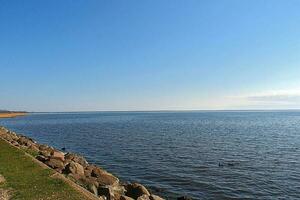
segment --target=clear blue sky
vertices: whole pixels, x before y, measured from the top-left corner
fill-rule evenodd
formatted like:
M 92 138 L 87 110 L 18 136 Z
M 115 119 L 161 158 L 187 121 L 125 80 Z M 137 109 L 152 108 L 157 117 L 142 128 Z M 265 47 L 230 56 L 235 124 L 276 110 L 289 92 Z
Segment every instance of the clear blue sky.
M 47 0 L 18 0 L 0 1 L 0 109 L 39 111 L 125 110 L 232 109 L 265 109 L 300 108 L 300 0 L 151 0 L 121 0 L 117 1 L 109 0 Z

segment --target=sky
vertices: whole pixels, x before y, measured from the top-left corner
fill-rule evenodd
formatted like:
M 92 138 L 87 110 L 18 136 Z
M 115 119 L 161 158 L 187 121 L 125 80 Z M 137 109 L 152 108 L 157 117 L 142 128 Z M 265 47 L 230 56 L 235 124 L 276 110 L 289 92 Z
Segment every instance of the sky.
M 300 0 L 129 0 L 10 0 L 0 0 L 0 109 L 35 111 L 89 111 L 122 110 L 207 110 L 246 109 L 300 109 Z

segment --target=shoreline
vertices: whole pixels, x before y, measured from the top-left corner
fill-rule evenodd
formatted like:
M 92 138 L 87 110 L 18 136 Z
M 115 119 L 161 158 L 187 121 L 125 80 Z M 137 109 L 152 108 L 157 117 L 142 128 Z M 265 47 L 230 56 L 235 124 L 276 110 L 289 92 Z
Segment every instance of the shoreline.
M 84 157 L 73 153 L 60 151 L 48 145 L 40 144 L 28 137 L 11 131 L 4 127 L 0 126 L 0 138 L 17 148 L 22 149 L 35 157 L 39 161 L 45 164 L 75 183 L 79 185 L 101 199 L 112 200 L 163 200 L 163 198 L 151 193 L 146 187 L 138 183 L 122 183 L 117 177 L 98 166 L 93 164 L 89 164 Z M 191 199 L 186 197 L 179 197 L 178 200 L 186 200 Z
M 2 112 L 4 113 L 0 112 L 0 118 L 13 118 L 23 116 L 25 116 L 29 113 L 23 112 Z

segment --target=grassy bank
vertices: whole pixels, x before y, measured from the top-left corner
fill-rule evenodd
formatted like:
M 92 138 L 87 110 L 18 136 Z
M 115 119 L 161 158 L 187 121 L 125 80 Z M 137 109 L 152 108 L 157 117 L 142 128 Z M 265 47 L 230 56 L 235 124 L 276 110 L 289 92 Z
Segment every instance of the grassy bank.
M 50 176 L 54 174 L 54 171 L 49 169 L 45 169 L 35 162 L 27 155 L 23 151 L 11 146 L 6 142 L 0 139 L 0 173 L 4 176 L 6 180 L 5 184 L 0 186 L 1 187 L 9 188 L 12 192 L 12 199 L 25 200 L 81 200 L 86 199 L 85 197 L 62 180 Z

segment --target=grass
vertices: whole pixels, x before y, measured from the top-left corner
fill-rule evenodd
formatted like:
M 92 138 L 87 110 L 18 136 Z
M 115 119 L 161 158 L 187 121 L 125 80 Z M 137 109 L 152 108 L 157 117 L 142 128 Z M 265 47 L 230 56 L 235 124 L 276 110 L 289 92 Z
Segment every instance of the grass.
M 22 149 L 22 150 L 34 157 L 35 157 L 40 154 L 36 151 L 26 148 Z
M 25 155 L 25 152 L 11 146 L 7 143 L 0 139 L 0 173 L 6 178 L 6 183 L 0 187 L 8 188 L 13 191 L 12 199 L 21 200 L 81 200 L 85 199 L 81 194 L 66 183 L 63 180 L 50 177 L 54 172 L 53 170 L 43 168 L 32 160 L 29 156 Z

